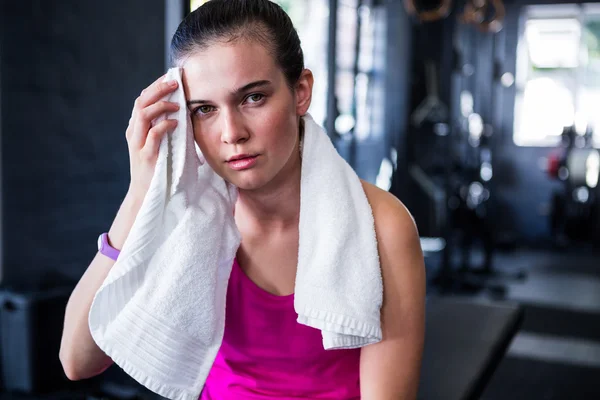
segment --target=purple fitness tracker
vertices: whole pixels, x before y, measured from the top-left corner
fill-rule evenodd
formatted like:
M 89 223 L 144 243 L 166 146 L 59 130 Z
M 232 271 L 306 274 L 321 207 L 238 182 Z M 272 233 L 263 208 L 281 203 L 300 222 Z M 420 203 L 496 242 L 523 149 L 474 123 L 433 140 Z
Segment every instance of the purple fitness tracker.
M 102 254 L 110 258 L 111 259 L 116 261 L 120 253 L 120 251 L 114 248 L 109 244 L 108 239 L 108 233 L 102 233 L 98 239 L 98 251 Z

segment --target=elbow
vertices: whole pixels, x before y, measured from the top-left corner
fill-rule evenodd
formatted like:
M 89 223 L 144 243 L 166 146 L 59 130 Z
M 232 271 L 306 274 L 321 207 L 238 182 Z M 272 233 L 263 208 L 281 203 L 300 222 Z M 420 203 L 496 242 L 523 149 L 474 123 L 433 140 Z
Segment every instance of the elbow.
M 71 369 L 63 368 L 64 370 L 65 376 L 71 381 L 78 381 L 84 379 L 79 375 L 77 375 L 76 371 Z
M 61 346 L 59 353 L 59 359 L 63 369 L 65 376 L 71 381 L 78 381 L 90 377 L 84 372 L 81 361 L 78 361 L 72 350 Z
M 77 381 L 83 379 L 83 377 L 76 367 L 74 362 L 73 362 L 71 357 L 66 356 L 63 350 L 61 349 L 59 356 L 60 361 L 65 375 L 71 381 Z
M 61 347 L 59 354 L 59 358 L 65 375 L 71 381 L 77 381 L 91 378 L 100 374 L 110 367 L 112 360 L 106 356 L 101 360 L 83 359 L 74 354 L 72 350 Z

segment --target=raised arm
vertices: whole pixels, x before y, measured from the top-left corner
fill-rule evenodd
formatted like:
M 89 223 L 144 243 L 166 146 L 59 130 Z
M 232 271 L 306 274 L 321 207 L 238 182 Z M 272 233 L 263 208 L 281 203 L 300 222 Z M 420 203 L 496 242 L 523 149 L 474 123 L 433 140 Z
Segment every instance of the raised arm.
M 131 179 L 129 190 L 111 227 L 108 236 L 113 248 L 121 249 L 133 225 L 153 176 L 158 155 L 158 149 L 162 137 L 176 127 L 177 120 L 165 119 L 153 126 L 153 121 L 162 114 L 177 111 L 178 104 L 159 100 L 176 89 L 177 85 L 173 86 L 163 82 L 164 75 L 143 91 L 136 101 L 126 134 L 129 151 Z M 85 379 L 100 374 L 112 364 L 112 360 L 104 354 L 94 341 L 89 330 L 88 315 L 95 294 L 116 262 L 98 252 L 85 272 L 71 295 L 66 308 L 59 356 L 66 375 L 71 380 Z

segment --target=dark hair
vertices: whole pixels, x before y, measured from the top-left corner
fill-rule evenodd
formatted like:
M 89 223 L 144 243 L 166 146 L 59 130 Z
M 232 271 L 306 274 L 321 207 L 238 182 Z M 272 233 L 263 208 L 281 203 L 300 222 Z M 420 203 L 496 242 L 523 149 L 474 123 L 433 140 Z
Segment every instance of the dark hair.
M 280 6 L 268 0 L 211 0 L 206 3 L 191 13 L 182 21 L 172 39 L 170 47 L 170 56 L 172 65 L 178 65 L 195 51 L 202 50 L 219 41 L 227 43 L 240 39 L 249 40 L 254 40 L 266 47 L 282 70 L 290 87 L 296 84 L 304 68 L 303 54 L 298 35 L 290 18 Z

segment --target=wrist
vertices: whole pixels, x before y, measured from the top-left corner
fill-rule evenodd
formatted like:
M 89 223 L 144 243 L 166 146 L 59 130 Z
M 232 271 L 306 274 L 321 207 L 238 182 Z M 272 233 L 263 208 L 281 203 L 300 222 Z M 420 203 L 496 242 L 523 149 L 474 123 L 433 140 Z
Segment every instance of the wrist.
M 130 190 L 129 190 L 126 195 L 123 202 L 123 206 L 129 211 L 131 211 L 137 214 L 137 211 L 140 209 L 144 199 L 144 196 L 141 196 Z
M 120 250 L 123 246 L 126 239 L 139 211 L 140 211 L 143 199 L 141 199 L 128 193 L 125 197 L 114 221 L 108 232 L 109 241 L 111 246 Z

